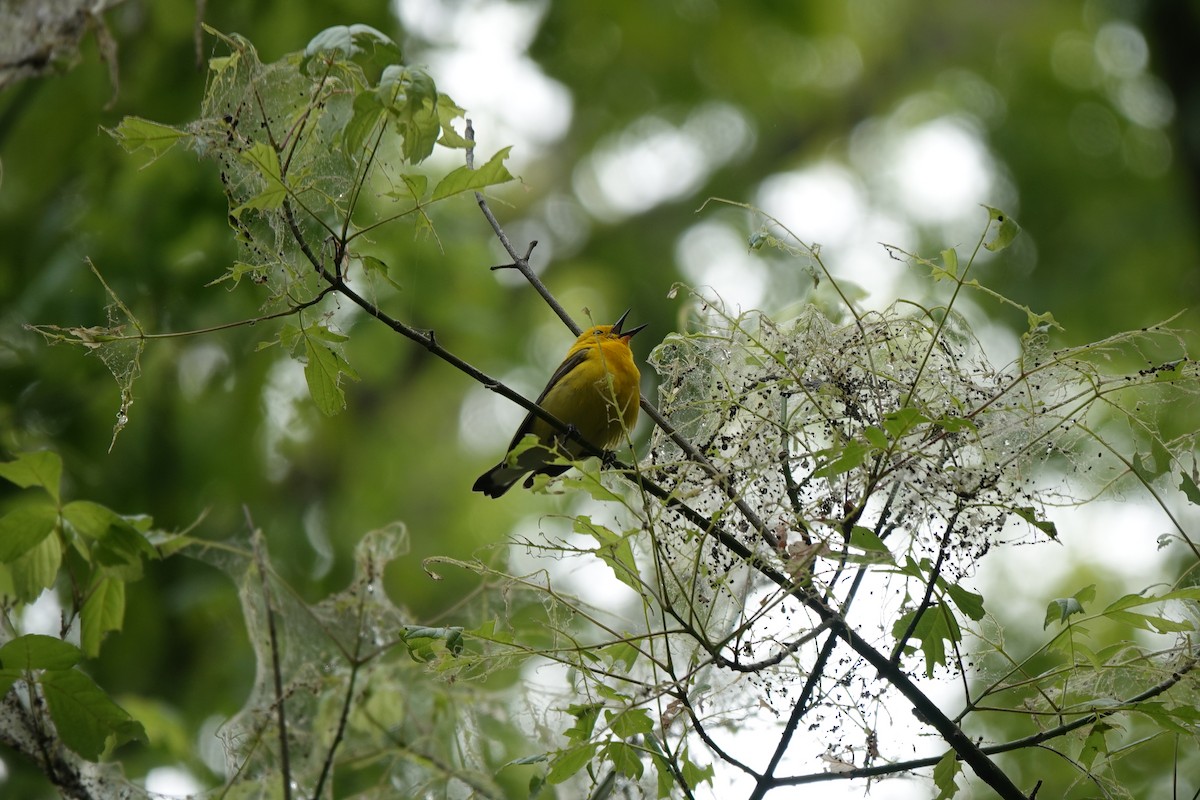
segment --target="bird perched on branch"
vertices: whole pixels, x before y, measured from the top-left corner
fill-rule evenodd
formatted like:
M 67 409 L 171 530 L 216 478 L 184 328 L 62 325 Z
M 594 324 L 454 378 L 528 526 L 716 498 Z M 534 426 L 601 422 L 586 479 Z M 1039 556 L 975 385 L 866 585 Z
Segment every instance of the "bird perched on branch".
M 628 315 L 628 310 L 612 325 L 591 326 L 581 333 L 537 400 L 537 404 L 571 428 L 584 440 L 595 447 L 607 450 L 615 445 L 635 424 L 638 416 L 640 375 L 628 343 L 645 325 L 625 331 L 623 325 Z M 552 463 L 558 453 L 574 459 L 584 453 L 583 447 L 566 432 L 558 430 L 549 422 L 530 412 L 517 430 L 504 460 L 480 476 L 472 488 L 494 498 L 498 497 L 529 472 L 524 485 L 529 488 L 535 474 L 558 475 L 569 469 L 568 465 Z M 528 433 L 536 436 L 538 445 L 512 454 Z

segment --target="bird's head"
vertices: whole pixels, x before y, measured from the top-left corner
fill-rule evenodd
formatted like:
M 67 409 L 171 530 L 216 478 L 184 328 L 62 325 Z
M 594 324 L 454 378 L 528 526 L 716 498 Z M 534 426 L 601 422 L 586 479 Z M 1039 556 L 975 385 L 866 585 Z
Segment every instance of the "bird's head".
M 623 325 L 631 309 L 627 309 L 615 323 L 609 328 L 608 335 L 618 337 L 627 343 L 635 335 L 648 326 L 645 323 L 627 331 L 623 330 Z
M 647 326 L 641 325 L 629 330 L 624 330 L 623 325 L 628 315 L 628 309 L 613 325 L 596 325 L 584 329 L 577 339 L 576 346 L 597 344 L 606 341 L 619 340 L 628 345 L 630 339 Z

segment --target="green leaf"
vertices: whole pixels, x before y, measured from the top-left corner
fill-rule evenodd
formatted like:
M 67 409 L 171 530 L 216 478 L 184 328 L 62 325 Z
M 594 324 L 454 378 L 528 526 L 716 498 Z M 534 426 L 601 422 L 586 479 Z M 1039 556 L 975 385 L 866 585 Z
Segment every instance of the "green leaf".
M 141 725 L 122 709 L 89 677 L 77 670 L 55 670 L 42 673 L 38 680 L 60 738 L 68 747 L 86 759 L 94 761 L 102 754 L 110 740 L 114 746 L 132 740 L 145 740 L 145 735 Z
M 983 596 L 970 591 L 956 583 L 944 583 L 945 590 L 957 608 L 973 621 L 979 621 L 985 616 L 984 601 Z
M 81 610 L 80 640 L 84 653 L 91 658 L 98 656 L 105 633 L 122 628 L 125 608 L 125 581 L 110 577 L 101 577 L 96 581 Z
M 934 800 L 947 800 L 954 797 L 958 790 L 956 779 L 962 770 L 962 766 L 958 759 L 954 750 L 950 750 L 942 757 L 934 767 L 933 774 L 934 786 L 939 790 Z
M 4 644 L 0 649 L 0 663 L 5 669 L 25 671 L 39 669 L 48 669 L 55 670 L 70 669 L 82 660 L 83 654 L 79 648 L 56 637 L 40 634 L 26 634 Z
M 1140 453 L 1135 453 L 1132 458 L 1130 463 L 1133 472 L 1143 483 L 1148 484 L 1152 483 L 1162 473 L 1158 467 L 1153 461 L 1148 465 L 1142 458 Z
M 404 174 L 400 176 L 407 190 L 408 196 L 415 202 L 420 203 L 428 188 L 428 176 L 420 174 Z
M 654 723 L 649 714 L 648 710 L 643 708 L 633 708 L 617 713 L 610 710 L 606 711 L 606 720 L 610 728 L 615 735 L 623 739 L 627 739 L 634 736 L 649 733 L 654 730 Z
M 1175 590 L 1161 595 L 1129 594 L 1123 596 L 1106 607 L 1101 613 L 1107 615 L 1114 612 L 1136 607 L 1155 604 L 1170 600 L 1182 600 L 1195 601 L 1200 600 L 1200 587 L 1190 587 L 1185 589 Z
M 569 741 L 573 743 L 586 742 L 591 736 L 602 708 L 601 704 L 595 703 L 568 706 L 566 712 L 575 718 L 575 723 L 564 732 Z
M 22 488 L 37 486 L 47 491 L 57 504 L 60 500 L 60 485 L 62 469 L 61 457 L 53 451 L 44 450 L 20 454 L 14 461 L 0 462 L 0 478 L 4 478 Z
M 640 583 L 639 572 L 629 536 L 618 534 L 601 525 L 593 523 L 589 516 L 581 515 L 575 519 L 574 532 L 592 536 L 599 545 L 593 552 L 609 566 L 616 578 L 637 592 L 641 592 L 643 588 Z
M 500 769 L 511 766 L 522 766 L 543 763 L 549 760 L 549 756 L 543 753 L 514 759 L 501 765 Z
M 1195 708 L 1188 706 L 1169 706 L 1163 703 L 1155 701 L 1144 701 L 1137 704 L 1133 710 L 1146 716 L 1162 729 L 1169 732 L 1191 737 L 1195 733 L 1198 714 Z
M 189 137 L 189 134 L 173 127 L 134 116 L 125 116 L 115 129 L 104 129 L 127 153 L 133 154 L 143 149 L 149 150 L 152 162 L 163 155 L 182 139 Z
M 376 131 L 377 127 L 384 119 L 386 112 L 384 104 L 374 92 L 361 92 L 355 96 L 352 105 L 352 113 L 342 132 L 343 145 L 347 153 L 353 157 L 358 155 L 369 135 Z M 375 142 L 373 140 L 370 146 L 374 147 Z
M 599 697 L 614 704 L 623 705 L 632 701 L 631 697 L 602 682 L 598 682 L 593 689 Z M 580 653 L 590 661 L 594 661 L 599 660 L 592 654 L 585 650 Z
M 884 430 L 875 426 L 870 426 L 862 430 L 864 437 L 876 450 L 887 450 L 890 444 L 890 440 Z
M 984 246 L 990 251 L 998 252 L 1008 247 L 1020 232 L 1020 226 L 1008 215 L 1000 209 L 984 205 L 989 214 L 990 222 L 998 223 L 996 232 L 991 240 L 984 242 Z
M 437 105 L 439 122 L 442 132 L 442 137 L 438 140 L 439 144 L 449 148 L 464 149 L 471 147 L 473 142 L 459 134 L 453 127 L 453 121 L 464 117 L 465 113 L 464 109 L 458 106 L 445 94 L 440 94 Z
M 237 218 L 246 208 L 268 210 L 280 208 L 287 196 L 287 189 L 283 182 L 278 154 L 269 143 L 259 141 L 239 155 L 242 160 L 256 168 L 265 185 L 261 191 L 230 213 Z
M 58 523 L 58 513 L 56 507 L 43 503 L 19 506 L 0 518 L 0 563 L 11 563 L 36 547 L 52 535 Z
M 1072 615 L 1083 613 L 1084 609 L 1075 598 L 1057 598 L 1048 603 L 1045 614 L 1043 627 L 1044 631 L 1053 621 L 1064 622 Z
M 319 324 L 308 327 L 307 332 L 310 337 L 323 341 L 338 344 L 348 341 L 349 337 L 337 331 L 330 329 L 328 326 Z
M 1149 615 L 1126 611 L 1113 611 L 1103 614 L 1108 618 L 1125 623 L 1137 628 L 1158 633 L 1175 633 L 1195 630 L 1195 626 L 1191 622 L 1171 620 L 1160 616 Z
M 334 52 L 363 66 L 381 68 L 385 65 L 401 63 L 402 59 L 402 50 L 392 39 L 373 27 L 363 24 L 333 26 L 325 29 L 317 34 L 310 40 L 305 49 L 306 59 L 325 52 Z
M 1078 759 L 1085 768 L 1090 769 L 1097 756 L 1101 754 L 1108 755 L 1108 750 L 1104 735 L 1112 726 L 1099 722 L 1093 725 L 1085 740 L 1080 752 Z
M 655 754 L 651 757 L 655 768 L 657 779 L 657 786 L 656 799 L 661 800 L 671 797 L 675 784 L 675 774 L 667 760 L 660 755 Z
M 932 421 L 933 424 L 943 429 L 949 433 L 956 433 L 965 430 L 973 432 L 977 432 L 977 427 L 973 420 L 962 417 L 944 416 Z
M 1157 601 L 1181 600 L 1194 601 L 1200 601 L 1200 586 L 1192 586 L 1192 587 L 1170 591 L 1154 598 Z
M 629 672 L 642 654 L 636 646 L 626 641 L 619 641 L 611 645 L 603 648 L 600 652 L 615 665 L 620 665 L 625 672 Z
M 465 166 L 455 169 L 442 178 L 433 190 L 431 197 L 432 202 L 465 192 L 480 190 L 489 186 L 505 183 L 514 179 L 503 163 L 512 147 L 505 147 L 497 152 L 486 164 L 475 169 L 470 169 Z
M 951 278 L 958 277 L 958 257 L 955 249 L 951 248 L 942 251 L 941 256 L 944 267 L 944 275 Z
M 1095 584 L 1082 588 L 1070 597 L 1054 599 L 1048 604 L 1044 620 L 1043 631 L 1052 621 L 1064 622 L 1072 615 L 1084 612 L 1086 604 L 1091 602 L 1095 595 Z
M 918 425 L 929 422 L 928 417 L 914 407 L 906 407 L 889 413 L 884 417 L 883 426 L 893 441 L 898 440 L 911 431 Z
M 438 95 L 433 79 L 424 71 L 410 67 L 389 66 L 383 71 L 377 92 L 392 118 L 403 139 L 402 150 L 404 157 L 412 164 L 421 163 L 431 154 L 441 132 L 441 128 L 437 111 Z
M 252 282 L 264 282 L 265 269 L 263 265 L 247 263 L 238 261 L 232 264 L 227 271 L 217 278 L 205 284 L 205 288 L 214 286 L 227 281 L 231 281 L 230 290 L 237 287 L 244 276 L 250 273 Z
M 1063 330 L 1062 326 L 1056 321 L 1052 313 L 1048 312 L 1038 313 L 1033 312 L 1031 309 L 1025 308 L 1029 333 L 1034 334 L 1053 328 L 1059 330 Z
M 1012 507 L 1011 511 L 1031 525 L 1047 534 L 1052 539 L 1057 540 L 1058 536 L 1055 523 L 1045 520 L 1039 518 L 1035 509 L 1032 507 L 1024 506 L 1026 507 Z
M 208 60 L 208 64 L 209 70 L 215 74 L 219 75 L 236 66 L 240 61 L 240 54 L 234 53 L 227 56 L 219 56 L 213 57 Z
M 442 646 L 454 656 L 460 655 L 464 647 L 463 628 L 458 626 L 441 627 L 407 626 L 401 633 L 401 637 L 412 659 L 420 664 L 433 661 L 441 656 L 438 646 Z
M 701 767 L 691 760 L 687 750 L 685 749 L 681 758 L 681 771 L 685 782 L 689 788 L 694 790 L 702 782 L 708 782 L 711 786 L 715 773 L 714 768 L 712 764 Z
M 1185 473 L 1182 473 L 1179 489 L 1184 493 L 1190 503 L 1196 505 L 1200 505 L 1200 488 L 1192 477 Z
M 1172 362 L 1167 362 L 1154 369 L 1154 382 L 1169 383 L 1178 381 L 1189 378 L 1191 372 L 1187 368 L 1192 362 L 1186 358 Z M 1162 443 L 1155 439 L 1153 444 L 1157 444 L 1161 448 L 1163 447 Z
M 119 514 L 105 506 L 91 501 L 73 501 L 63 506 L 63 518 L 75 532 L 91 539 L 100 539 L 106 535 L 111 526 L 124 522 Z
M 870 552 L 877 552 L 891 556 L 890 550 L 875 532 L 863 526 L 857 525 L 852 528 L 849 545 Z
M 305 331 L 297 325 L 290 323 L 285 323 L 280 326 L 278 334 L 279 342 L 284 350 L 294 355 L 298 352 L 301 344 L 305 338 Z
M 62 550 L 58 536 L 46 536 L 41 542 L 12 562 L 10 569 L 15 593 L 18 599 L 23 602 L 31 602 L 37 598 L 43 590 L 54 584 L 62 559 Z
M 142 528 L 136 527 L 131 519 L 122 516 L 102 505 L 89 501 L 74 501 L 63 508 L 63 515 L 74 531 L 94 541 L 90 554 L 91 561 L 103 568 L 108 576 L 127 581 L 139 580 L 142 576 L 144 559 L 158 559 L 158 553 L 142 531 L 149 529 L 152 522 L 149 518 L 137 521 Z
M 558 784 L 567 780 L 591 762 L 599 745 L 595 743 L 587 743 L 561 752 L 554 758 L 546 777 L 547 783 Z
M 630 744 L 620 741 L 613 741 L 605 745 L 602 755 L 605 761 L 609 762 L 619 774 L 636 779 L 642 776 L 644 769 L 640 751 Z
M 588 493 L 593 499 L 603 502 L 621 502 L 621 497 L 604 485 L 601 479 L 602 466 L 599 459 L 588 457 L 579 463 L 557 455 L 553 463 L 561 463 L 577 467 L 577 475 L 569 474 L 559 479 L 559 485 L 566 489 L 576 489 Z M 539 485 L 544 486 L 548 479 L 538 474 L 535 478 L 535 487 Z M 510 463 L 516 454 L 510 450 L 509 457 Z M 541 442 L 535 442 L 539 447 Z
M 812 473 L 812 477 L 819 478 L 834 477 L 850 471 L 861 465 L 870 451 L 868 446 L 858 441 L 851 441 L 842 446 L 819 451 L 815 454 L 826 461 Z
M 387 264 L 378 258 L 371 256 L 360 256 L 359 259 L 366 275 L 371 276 L 379 276 L 398 291 L 403 291 L 403 287 L 395 280 L 390 276 Z
M 342 374 L 356 380 L 357 376 L 347 362 L 333 350 L 315 341 L 315 337 L 305 334 L 306 363 L 304 372 L 311 396 L 318 409 L 327 416 L 333 416 L 345 408 L 344 392 L 339 385 Z
M 862 554 L 848 553 L 845 558 L 854 563 L 865 564 L 894 564 L 894 558 L 889 549 L 877 535 L 869 529 L 861 526 L 856 526 L 851 532 L 849 543 L 851 548 L 857 548 L 862 550 Z
M 114 528 L 120 528 L 142 536 L 153 527 L 153 519 L 144 515 L 122 515 L 101 504 L 85 500 L 70 502 L 63 507 L 63 516 L 73 531 L 91 539 L 101 540 L 110 535 Z M 142 549 L 148 555 L 154 555 L 153 547 L 146 543 Z
M 927 607 L 917 620 L 909 637 L 920 640 L 926 667 L 926 677 L 932 677 L 935 666 L 946 664 L 946 642 L 957 642 L 961 640 L 961 630 L 949 607 L 935 603 Z M 893 636 L 899 641 L 911 624 L 917 612 L 913 610 L 900 617 L 893 626 Z

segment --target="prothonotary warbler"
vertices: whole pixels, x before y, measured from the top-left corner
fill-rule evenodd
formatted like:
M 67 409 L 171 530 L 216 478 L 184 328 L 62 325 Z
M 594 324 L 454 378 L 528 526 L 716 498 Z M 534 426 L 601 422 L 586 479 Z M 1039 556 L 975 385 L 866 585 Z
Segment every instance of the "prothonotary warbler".
M 628 309 L 614 324 L 589 327 L 580 334 L 536 401 L 544 409 L 574 429 L 588 443 L 603 449 L 611 448 L 635 425 L 638 416 L 640 375 L 628 343 L 645 325 L 626 331 L 622 327 L 628 315 Z M 507 457 L 478 478 L 472 489 L 494 498 L 499 497 L 526 474 L 531 473 L 525 483 L 526 488 L 532 485 L 533 476 L 539 473 L 554 476 L 566 471 L 569 466 L 555 463 L 555 450 L 569 457 L 579 457 L 583 448 L 566 434 L 531 412 L 525 417 L 508 448 L 510 453 L 527 434 L 534 434 L 541 445 L 525 450 L 511 459 Z

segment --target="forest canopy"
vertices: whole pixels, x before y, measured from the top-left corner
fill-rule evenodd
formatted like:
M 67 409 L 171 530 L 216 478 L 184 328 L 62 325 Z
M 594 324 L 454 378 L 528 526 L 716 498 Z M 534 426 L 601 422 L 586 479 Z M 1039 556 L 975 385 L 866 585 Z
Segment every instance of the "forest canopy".
M 127 2 L 32 23 L 14 6 L 0 52 L 0 297 L 0 597 L 0 782 L 15 796 L 154 796 L 209 791 L 259 796 L 768 797 L 814 782 L 838 796 L 1189 796 L 1200 787 L 1197 708 L 1196 365 L 1195 95 L 1179 56 L 1197 27 L 1188 7 L 1091 2 L 989 9 L 848 3 L 807 10 L 764 5 L 496 3 L 188 9 L 189 16 Z M 643 380 L 640 422 L 608 453 L 533 402 L 577 333 L 629 310 Z M 567 470 L 494 500 L 469 491 L 526 414 L 542 415 L 572 449 L 552 455 Z

